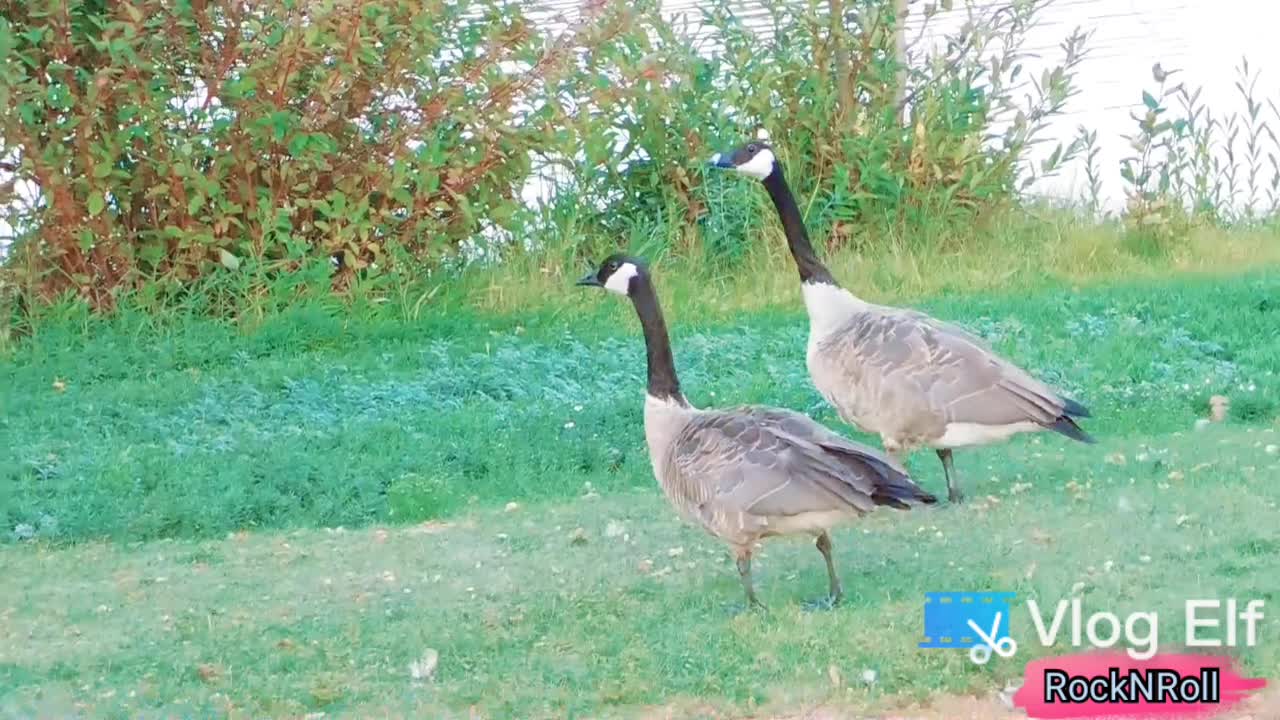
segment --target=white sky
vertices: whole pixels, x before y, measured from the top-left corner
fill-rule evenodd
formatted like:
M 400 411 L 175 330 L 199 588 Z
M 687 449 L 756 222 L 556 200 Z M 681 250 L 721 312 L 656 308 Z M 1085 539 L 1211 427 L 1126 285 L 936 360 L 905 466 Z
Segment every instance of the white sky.
M 1280 103 L 1280 43 L 1276 39 L 1276 28 L 1280 26 L 1280 5 L 1262 0 L 1060 0 L 1051 12 L 1051 23 L 1035 31 L 1034 45 L 1050 45 L 1077 24 L 1096 29 L 1090 45 L 1094 49 L 1081 68 L 1078 80 L 1081 91 L 1068 108 L 1072 112 L 1056 123 L 1057 136 L 1068 139 L 1079 124 L 1098 132 L 1106 204 L 1114 210 L 1122 201 L 1119 161 L 1130 152 L 1122 136 L 1136 130 L 1129 112 L 1141 106 L 1141 91 L 1155 88 L 1150 69 L 1157 61 L 1167 70 L 1182 68 L 1169 82 L 1181 81 L 1189 87 L 1204 86 L 1201 98 L 1218 116 L 1245 110 L 1234 86 L 1235 68 L 1246 55 L 1251 67 L 1262 71 L 1257 87 L 1258 95 Z M 1040 189 L 1055 195 L 1079 195 L 1085 185 L 1082 167 L 1070 168 Z M 1280 131 L 1280 121 L 1266 109 L 1275 130 Z

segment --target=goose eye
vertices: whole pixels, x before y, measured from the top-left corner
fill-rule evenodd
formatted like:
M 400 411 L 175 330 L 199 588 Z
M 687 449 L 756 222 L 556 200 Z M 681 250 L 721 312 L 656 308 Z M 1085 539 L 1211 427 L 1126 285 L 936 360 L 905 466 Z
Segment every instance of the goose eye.
M 757 152 L 759 148 L 757 144 L 751 142 L 747 147 L 748 152 L 753 153 Z

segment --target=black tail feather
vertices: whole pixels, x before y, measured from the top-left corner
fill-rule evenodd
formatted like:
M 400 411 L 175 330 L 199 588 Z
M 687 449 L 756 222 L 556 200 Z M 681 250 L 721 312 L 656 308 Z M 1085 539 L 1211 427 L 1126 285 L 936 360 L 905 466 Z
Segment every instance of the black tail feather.
M 1064 415 L 1057 418 L 1055 422 L 1047 427 L 1067 437 L 1080 442 L 1088 444 L 1095 444 L 1096 440 L 1082 429 L 1069 415 Z
M 1066 397 L 1062 398 L 1064 406 L 1064 415 L 1068 417 L 1081 417 L 1086 418 L 1091 417 L 1090 411 L 1078 402 Z
M 882 482 L 877 483 L 871 499 L 879 505 L 886 505 L 902 510 L 907 510 L 918 504 L 930 505 L 938 503 L 937 497 L 917 485 L 911 477 L 903 474 L 885 464 L 881 469 Z
M 855 449 L 839 445 L 823 444 L 822 447 L 872 470 L 878 477 L 872 490 L 871 499 L 878 505 L 885 505 L 902 510 L 908 510 L 919 504 L 932 505 L 938 502 L 937 497 L 922 488 L 907 474 L 877 457 Z
M 937 503 L 937 497 L 916 486 L 913 491 L 907 494 L 905 498 L 896 494 L 886 494 L 882 488 L 872 495 L 872 500 L 878 505 L 887 506 L 902 510 L 910 510 L 915 504 L 932 505 Z

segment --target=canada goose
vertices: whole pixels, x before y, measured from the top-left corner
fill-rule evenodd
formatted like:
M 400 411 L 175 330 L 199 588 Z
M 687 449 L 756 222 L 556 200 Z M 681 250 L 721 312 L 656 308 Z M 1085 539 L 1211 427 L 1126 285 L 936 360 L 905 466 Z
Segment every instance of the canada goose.
M 799 275 L 810 327 L 807 348 L 807 368 L 817 389 L 845 421 L 866 432 L 880 434 L 885 451 L 901 462 L 905 453 L 920 447 L 933 447 L 942 463 L 951 503 L 963 500 L 952 461 L 952 449 L 1003 441 L 1018 433 L 1051 430 L 1083 443 L 1095 442 L 1073 419 L 1091 416 L 1086 407 L 1058 393 L 994 352 L 985 342 L 958 328 L 914 310 L 870 304 L 840 286 L 815 254 L 796 203 L 769 143 L 754 141 L 712 159 L 711 165 L 734 170 L 762 182 L 776 207 Z
M 690 404 L 681 391 L 663 315 L 644 260 L 615 253 L 576 284 L 600 287 L 631 299 L 640 321 L 646 345 L 648 378 L 644 414 L 645 435 L 654 474 L 666 496 L 682 517 L 732 546 L 748 606 L 763 608 L 754 591 L 750 571 L 753 543 L 771 536 L 806 534 L 815 536 L 829 574 L 830 598 L 816 605 L 833 606 L 842 598 L 842 589 L 833 564 L 828 528 L 886 505 L 901 509 L 937 501 L 913 482 L 900 463 L 871 448 L 846 439 L 800 413 L 774 407 L 746 406 L 720 410 L 700 409 Z

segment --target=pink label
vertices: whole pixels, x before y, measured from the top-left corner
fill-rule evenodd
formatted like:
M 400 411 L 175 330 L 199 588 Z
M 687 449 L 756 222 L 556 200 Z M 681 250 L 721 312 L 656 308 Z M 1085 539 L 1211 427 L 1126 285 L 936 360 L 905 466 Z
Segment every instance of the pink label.
M 1250 692 L 1263 688 L 1267 680 L 1245 678 L 1236 672 L 1230 657 L 1188 654 L 1164 654 L 1137 661 L 1124 652 L 1091 652 L 1038 659 L 1026 665 L 1024 684 L 1013 697 L 1014 706 L 1024 709 L 1030 718 L 1042 719 L 1061 718 L 1208 718 L 1243 701 Z

